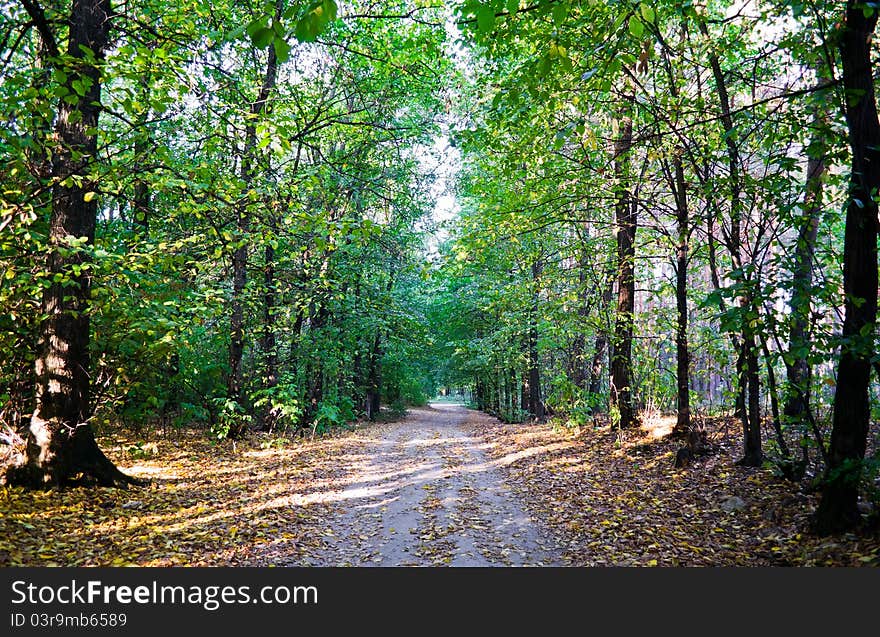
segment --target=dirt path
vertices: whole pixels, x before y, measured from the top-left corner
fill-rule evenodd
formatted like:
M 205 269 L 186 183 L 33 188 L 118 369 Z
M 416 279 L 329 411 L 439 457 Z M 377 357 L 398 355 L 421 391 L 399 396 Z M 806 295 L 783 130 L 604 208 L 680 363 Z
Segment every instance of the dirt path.
M 430 407 L 411 410 L 405 421 L 370 427 L 356 434 L 357 442 L 352 451 L 338 459 L 344 464 L 332 491 L 325 496 L 336 504 L 325 529 L 323 550 L 298 560 L 295 565 L 364 566 L 450 565 L 455 566 L 555 565 L 558 553 L 534 520 L 528 516 L 481 448 L 481 440 L 468 434 L 469 419 L 478 416 L 461 406 L 436 404 Z

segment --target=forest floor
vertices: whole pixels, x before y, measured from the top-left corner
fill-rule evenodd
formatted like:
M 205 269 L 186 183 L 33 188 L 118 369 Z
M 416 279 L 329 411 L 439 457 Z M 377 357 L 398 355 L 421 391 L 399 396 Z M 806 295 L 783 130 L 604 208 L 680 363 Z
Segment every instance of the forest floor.
M 404 421 L 363 425 L 314 440 L 257 435 L 238 443 L 212 441 L 199 431 L 105 437 L 100 441 L 110 457 L 130 474 L 151 480 L 150 486 L 125 490 L 101 488 L 36 491 L 0 487 L 0 565 L 230 565 L 234 566 L 391 565 L 457 566 L 562 565 L 690 566 L 695 565 L 880 565 L 880 537 L 876 534 L 818 538 L 808 533 L 808 519 L 818 496 L 775 478 L 769 470 L 735 467 L 739 447 L 736 427 L 720 425 L 709 431 L 715 452 L 680 470 L 672 467 L 678 443 L 667 438 L 671 422 L 658 417 L 636 431 L 612 432 L 606 427 L 575 430 L 541 424 L 509 425 L 458 405 L 438 405 L 412 410 Z
M 561 552 L 521 506 L 519 497 L 507 484 L 504 475 L 486 453 L 488 445 L 472 432 L 479 415 L 458 405 L 437 404 L 430 408 L 413 409 L 405 420 L 370 428 L 352 435 L 359 452 L 345 455 L 343 477 L 332 497 L 340 504 L 339 514 L 327 521 L 330 538 L 323 550 L 305 560 L 308 565 L 356 565 L 400 566 L 435 565 L 466 566 L 514 565 L 555 565 Z

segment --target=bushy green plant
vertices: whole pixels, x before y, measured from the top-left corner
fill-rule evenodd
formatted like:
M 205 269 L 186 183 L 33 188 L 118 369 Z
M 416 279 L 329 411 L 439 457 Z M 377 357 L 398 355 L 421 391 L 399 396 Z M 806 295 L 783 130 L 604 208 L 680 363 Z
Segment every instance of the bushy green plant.
M 354 404 L 350 397 L 346 396 L 332 396 L 326 398 L 319 403 L 318 408 L 313 420 L 312 427 L 313 434 L 323 434 L 334 428 L 344 426 L 355 418 L 354 409 Z
M 213 402 L 217 410 L 216 418 L 211 427 L 211 435 L 218 439 L 223 439 L 227 437 L 244 431 L 250 426 L 252 418 L 237 401 L 224 397 L 216 398 Z
M 273 421 L 273 429 L 280 431 L 292 430 L 300 421 L 303 414 L 302 404 L 298 397 L 299 391 L 295 385 L 288 382 L 283 382 L 273 387 L 259 389 L 252 394 L 254 408 L 265 411 Z

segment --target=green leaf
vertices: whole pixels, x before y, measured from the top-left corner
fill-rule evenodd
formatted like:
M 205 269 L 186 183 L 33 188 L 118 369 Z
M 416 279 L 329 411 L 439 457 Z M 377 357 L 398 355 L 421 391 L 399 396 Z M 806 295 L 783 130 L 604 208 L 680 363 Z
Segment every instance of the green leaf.
M 655 12 L 652 7 L 644 3 L 640 5 L 640 11 L 644 22 L 650 24 L 654 23 L 656 17 Z
M 259 48 L 266 48 L 272 43 L 275 38 L 274 30 L 264 27 L 256 31 L 251 37 L 253 44 Z
M 507 11 L 510 15 L 514 15 L 519 9 L 519 0 L 508 0 L 506 4 Z
M 294 31 L 294 35 L 299 42 L 314 42 L 316 39 L 318 34 L 314 30 L 312 22 L 305 18 L 298 21 Z
M 483 4 L 476 10 L 476 15 L 478 31 L 482 34 L 487 35 L 491 33 L 494 27 L 495 21 L 495 12 L 492 6 Z
M 277 37 L 273 40 L 274 49 L 278 63 L 284 63 L 289 59 L 291 48 L 289 44 L 283 38 Z
M 246 29 L 247 34 L 253 38 L 259 30 L 267 28 L 268 24 L 269 16 L 265 15 L 251 21 L 247 26 Z
M 336 17 L 338 9 L 335 0 L 320 0 L 312 5 L 302 18 L 298 21 L 294 31 L 295 37 L 302 42 L 314 42 L 317 38 Z
M 633 15 L 629 19 L 628 25 L 629 31 L 635 38 L 641 38 L 644 32 L 644 27 L 643 23 L 639 20 L 637 16 Z
M 325 0 L 322 4 L 325 14 L 326 25 L 337 18 L 338 8 L 335 0 Z
M 229 42 L 235 41 L 245 34 L 246 30 L 246 26 L 240 26 L 229 33 L 224 37 L 224 41 Z
M 569 11 L 569 7 L 567 2 L 562 2 L 555 5 L 552 11 L 552 17 L 554 24 L 558 27 L 562 26 L 567 16 Z

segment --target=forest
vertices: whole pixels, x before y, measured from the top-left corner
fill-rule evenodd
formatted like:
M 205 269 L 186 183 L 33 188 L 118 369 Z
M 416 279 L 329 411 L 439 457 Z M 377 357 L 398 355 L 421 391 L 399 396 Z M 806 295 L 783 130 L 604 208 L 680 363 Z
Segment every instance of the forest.
M 873 60 L 880 3 L 863 0 L 461 0 L 0 0 L 0 565 L 631 565 L 880 565 L 880 355 L 877 344 L 880 135 Z

